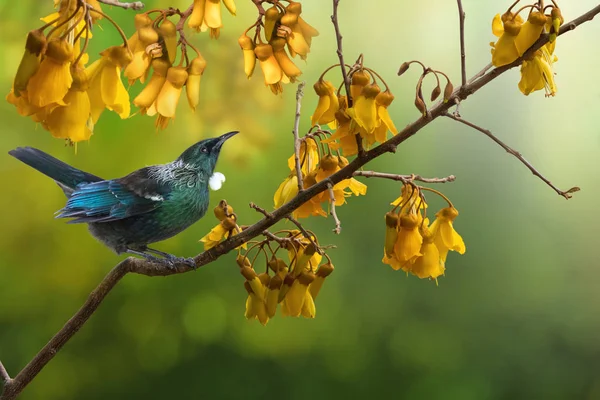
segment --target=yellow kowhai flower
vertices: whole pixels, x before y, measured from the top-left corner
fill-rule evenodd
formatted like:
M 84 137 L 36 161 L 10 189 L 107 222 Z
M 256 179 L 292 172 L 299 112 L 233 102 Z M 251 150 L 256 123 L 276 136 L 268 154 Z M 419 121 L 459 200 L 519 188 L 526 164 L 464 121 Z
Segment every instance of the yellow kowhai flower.
M 14 90 L 11 90 L 6 97 L 8 103 L 15 106 L 19 115 L 28 117 L 33 115 L 40 111 L 40 108 L 34 106 L 29 103 L 27 91 L 21 91 L 19 96 L 15 96 Z
M 394 254 L 401 265 L 405 265 L 407 263 L 414 263 L 417 257 L 422 255 L 420 251 L 423 239 L 418 230 L 418 226 L 422 220 L 416 214 L 400 215 L 399 229 L 397 239 L 394 248 Z
M 291 173 L 280 185 L 275 193 L 274 198 L 274 202 L 275 208 L 279 208 L 288 202 L 294 197 L 298 194 L 298 181 L 297 177 L 295 173 Z
M 495 36 L 499 37 L 498 41 L 494 44 L 492 44 L 492 64 L 497 67 L 509 64 L 516 60 L 519 56 L 515 41 L 520 31 L 523 21 L 521 17 L 510 12 L 507 12 L 501 16 L 497 13 L 492 22 L 492 31 Z
M 548 44 L 536 51 L 532 59 L 528 60 L 524 60 L 520 70 L 521 74 L 521 79 L 518 85 L 519 89 L 523 94 L 528 95 L 534 91 L 545 89 L 546 97 L 555 95 L 557 90 L 554 78 L 554 74 L 552 69 L 553 63 L 557 61 L 556 56 L 551 54 L 548 49 Z
M 144 83 L 146 74 L 151 64 L 153 57 L 146 52 L 147 47 L 158 42 L 159 36 L 157 32 L 150 26 L 146 26 L 139 29 L 134 35 L 139 36 L 136 41 L 135 48 L 132 48 L 133 53 L 132 60 L 124 69 L 124 76 L 128 78 L 130 85 L 139 79 L 141 83 Z
M 299 55 L 304 61 L 310 50 L 311 38 L 318 35 L 318 31 L 304 21 L 300 15 L 302 11 L 302 7 L 299 2 L 291 1 L 285 9 L 285 14 L 281 17 L 280 22 L 281 25 L 290 29 L 291 33 L 287 35 L 286 39 L 292 56 Z
M 187 68 L 188 73 L 188 77 L 186 83 L 186 93 L 189 105 L 194 112 L 199 102 L 199 98 L 201 78 L 206 67 L 206 62 L 204 58 L 198 53 L 197 57 L 192 60 Z
M 334 267 L 329 261 L 321 266 L 320 265 L 315 275 L 315 279 L 310 283 L 309 288 L 309 292 L 313 300 L 317 300 L 316 299 L 324 283 L 326 277 L 327 277 L 334 271 Z
M 253 40 L 245 33 L 237 40 L 243 52 L 244 64 L 244 70 L 246 75 L 248 79 L 252 76 L 256 63 L 255 44 Z
M 130 111 L 129 95 L 123 84 L 120 76 L 122 68 L 126 67 L 131 61 L 132 57 L 131 53 L 126 46 L 113 46 L 100 53 L 102 57 L 86 68 L 86 73 L 89 80 L 89 88 L 88 92 L 91 105 L 91 114 L 94 125 L 98 120 L 105 108 L 114 111 L 123 119 L 129 117 Z
M 422 255 L 418 257 L 410 267 L 410 272 L 420 278 L 430 278 L 436 280 L 436 283 L 438 277 L 444 274 L 445 269 L 444 264 L 440 257 L 440 253 L 437 246 L 434 243 L 434 235 L 427 227 L 427 222 L 421 229 L 421 235 L 423 238 L 423 242 L 420 251 Z
M 255 293 L 252 288 L 248 282 L 244 282 L 244 287 L 246 288 L 248 295 L 246 302 L 245 309 L 245 317 L 250 320 L 255 319 L 259 320 L 262 325 L 266 325 L 268 323 L 269 319 L 265 302 Z
M 200 239 L 200 242 L 204 243 L 204 251 L 208 250 L 214 247 L 222 241 L 228 233 L 235 234 L 241 232 L 234 219 L 229 217 L 225 217 L 219 224 L 212 228 L 210 232 Z
M 319 162 L 319 153 L 316 141 L 312 137 L 301 141 L 299 157 L 301 165 L 302 174 L 307 175 L 316 169 Z M 295 160 L 295 155 L 292 155 L 288 160 L 288 166 L 291 171 L 296 171 Z
M 274 56 L 277 61 L 284 75 L 288 78 L 291 83 L 295 82 L 297 77 L 299 77 L 302 73 L 301 71 L 288 56 L 285 50 L 286 42 L 287 41 L 283 38 L 278 37 L 271 39 L 270 43 L 272 47 Z
M 283 72 L 274 55 L 272 46 L 269 44 L 261 44 L 256 45 L 254 51 L 257 57 L 265 79 L 265 85 L 269 86 L 274 94 L 282 93 L 283 89 L 281 83 L 283 76 Z
M 312 125 L 329 123 L 335 120 L 335 114 L 338 110 L 340 105 L 336 93 L 336 89 L 330 81 L 324 81 L 321 79 L 314 84 L 314 89 L 319 98 L 317 106 L 311 118 L 311 123 Z
M 40 107 L 44 107 L 53 103 L 57 103 L 62 104 L 62 100 L 67 93 L 73 81 L 70 71 L 70 67 L 73 56 L 73 46 L 65 40 L 59 39 L 52 39 L 48 43 L 44 56 L 37 71 L 29 80 L 27 85 L 28 99 L 33 106 Z
M 302 272 L 294 281 L 285 297 L 285 299 L 282 305 L 282 312 L 284 316 L 290 316 L 297 317 L 301 315 L 303 306 L 309 297 L 307 306 L 310 308 L 306 310 L 306 316 L 313 319 L 315 312 L 314 301 L 308 289 L 310 284 L 315 280 L 315 274 L 308 272 Z
M 347 114 L 345 110 L 339 109 L 335 114 L 336 121 L 335 122 L 337 127 L 334 133 L 328 138 L 321 141 L 322 143 L 327 144 L 333 150 L 341 149 L 343 154 L 346 156 L 356 155 L 358 151 L 358 146 L 355 135 L 355 124 L 351 124 L 352 120 Z
M 169 122 L 175 118 L 176 109 L 178 104 L 183 87 L 186 82 L 188 77 L 188 73 L 184 67 L 177 66 L 179 67 L 171 67 L 168 69 L 166 79 L 155 101 L 147 111 L 147 115 L 151 116 L 158 114 L 156 122 L 156 126 L 162 129 L 166 128 Z
M 166 51 L 170 62 L 172 63 L 175 61 L 177 53 L 177 31 L 176 26 L 173 22 L 166 18 L 161 22 L 161 23 L 158 29 L 164 41 Z M 142 40 L 142 36 L 140 36 L 140 41 Z
M 370 78 L 366 71 L 361 69 L 352 74 L 351 80 L 350 91 L 351 96 L 353 103 L 361 94 L 363 89 L 366 85 L 370 83 Z
M 398 131 L 389 114 L 388 108 L 394 100 L 393 94 L 388 90 L 385 91 L 380 93 L 376 96 L 377 118 L 379 122 L 379 126 L 375 128 L 374 135 L 376 141 L 381 143 L 387 140 L 387 132 L 390 131 L 394 136 Z
M 361 195 L 365 195 L 367 190 L 367 186 L 354 178 L 348 178 L 334 185 L 333 189 L 335 200 L 335 206 L 341 206 L 346 202 L 344 198 L 353 194 L 356 196 Z M 317 169 L 316 178 L 316 182 L 319 182 L 327 178 L 337 172 L 343 167 L 348 164 L 348 160 L 344 157 L 340 156 L 336 158 L 330 155 L 326 155 L 321 160 Z M 330 201 L 329 193 L 326 191 L 317 196 L 321 202 Z M 346 192 L 345 189 L 350 189 L 350 192 Z
M 166 80 L 167 73 L 170 67 L 170 63 L 166 60 L 161 58 L 152 60 L 153 73 L 150 79 L 144 88 L 133 101 L 134 105 L 140 108 L 140 112 L 144 115 L 147 111 L 155 102 Z
M 381 90 L 376 83 L 365 85 L 363 88 L 360 95 L 355 99 L 352 107 L 347 109 L 347 114 L 356 122 L 359 127 L 363 128 L 367 135 L 368 134 L 372 133 L 378 125 L 376 97 L 380 94 Z
M 192 13 L 188 21 L 188 26 L 198 32 L 200 31 L 204 32 L 210 29 L 210 37 L 217 39 L 220 35 L 220 29 L 222 26 L 221 5 L 220 7 L 221 0 L 194 0 Z M 230 13 L 235 16 L 236 14 L 236 6 L 233 0 L 223 0 L 223 3 Z
M 536 11 L 532 11 L 529 15 L 527 21 L 523 23 L 517 36 L 514 40 L 514 43 L 519 56 L 522 56 L 538 39 L 543 31 L 547 21 L 546 17 L 542 12 Z
M 42 32 L 35 30 L 28 33 L 28 36 L 26 41 L 25 50 L 13 82 L 13 90 L 16 97 L 20 96 L 22 91 L 26 91 L 30 78 L 35 75 L 39 68 L 41 60 L 41 54 L 46 46 L 46 39 Z
M 323 209 L 321 205 L 321 196 L 317 195 L 304 203 L 292 213 L 295 218 L 306 218 L 310 216 L 320 216 L 327 217 L 327 213 Z M 316 178 L 317 170 L 313 170 L 303 178 L 303 187 L 306 189 L 312 186 L 317 183 Z
M 84 140 L 88 140 L 92 134 L 90 119 L 91 106 L 87 91 L 88 87 L 88 81 L 84 70 L 77 67 L 72 68 L 73 83 L 62 101 L 65 105 L 56 107 L 50 112 L 42 123 L 44 126 L 54 137 L 68 139 L 72 142 L 78 142 Z
M 439 251 L 441 261 L 446 262 L 448 251 L 455 251 L 461 254 L 465 254 L 466 248 L 463 239 L 455 230 L 453 226 L 453 222 L 458 215 L 458 211 L 453 207 L 447 207 L 436 213 L 436 218 L 429 228 L 429 230 L 434 234 L 434 241 Z

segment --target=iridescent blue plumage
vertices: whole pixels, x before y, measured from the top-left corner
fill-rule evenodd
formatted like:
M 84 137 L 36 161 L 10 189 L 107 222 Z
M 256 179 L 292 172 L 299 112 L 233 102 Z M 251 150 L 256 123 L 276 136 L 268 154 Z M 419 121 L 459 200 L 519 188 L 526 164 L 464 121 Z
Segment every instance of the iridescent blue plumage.
M 206 213 L 209 202 L 208 180 L 213 173 L 223 143 L 238 132 L 231 132 L 216 138 L 207 139 L 197 143 L 186 150 L 177 160 L 168 164 L 145 167 L 119 179 L 105 180 L 72 167 L 39 150 L 28 147 L 14 149 L 8 153 L 55 180 L 65 193 L 68 199 L 64 208 L 58 211 L 57 218 L 72 218 L 68 223 L 88 223 L 91 234 L 118 253 L 128 252 L 154 259 L 148 252 L 165 256 L 169 262 L 177 258 L 159 251 L 150 249 L 146 245 L 174 236 L 198 220 Z

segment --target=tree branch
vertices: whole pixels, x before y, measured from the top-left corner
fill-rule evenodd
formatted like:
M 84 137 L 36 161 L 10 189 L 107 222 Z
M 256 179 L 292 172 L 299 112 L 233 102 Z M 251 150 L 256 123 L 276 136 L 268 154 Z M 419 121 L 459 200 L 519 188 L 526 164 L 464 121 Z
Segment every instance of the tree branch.
M 5 385 L 9 384 L 12 380 L 6 369 L 1 361 L 0 362 L 0 378 L 1 378 L 4 385 Z
M 328 189 L 328 184 L 333 185 L 351 177 L 364 165 L 385 153 L 395 151 L 396 147 L 411 137 L 439 116 L 444 116 L 456 101 L 462 101 L 475 92 L 508 70 L 520 65 L 524 58 L 531 56 L 535 51 L 548 42 L 548 35 L 545 34 L 521 57 L 508 65 L 494 69 L 469 83 L 456 88 L 449 101 L 438 103 L 431 108 L 427 117 L 422 116 L 408 125 L 389 140 L 357 157 L 345 167 L 329 177 L 304 190 L 287 203 L 270 213 L 266 214 L 264 218 L 214 247 L 194 257 L 196 268 L 210 263 L 244 243 L 260 235 L 279 221 L 286 218 L 306 201 Z M 81 308 L 15 378 L 5 384 L 0 400 L 10 400 L 15 398 L 56 354 L 62 347 L 85 323 L 96 310 L 104 298 L 127 272 L 150 276 L 165 276 L 192 271 L 187 264 L 177 264 L 172 268 L 142 259 L 128 258 L 117 265 L 100 283 Z M 562 26 L 559 35 L 562 35 L 574 29 L 581 24 L 591 20 L 600 12 L 600 4 L 581 16 Z M 337 18 L 337 4 L 340 0 L 334 0 L 334 16 L 332 20 Z
M 130 2 L 121 2 L 117 0 L 98 0 L 99 2 L 107 5 L 119 7 L 124 9 L 141 10 L 145 7 L 144 3 L 140 1 Z
M 336 212 L 335 197 L 332 184 L 328 183 L 327 185 L 330 199 L 330 214 L 333 218 L 335 223 L 335 227 L 332 231 L 336 234 L 340 234 L 341 232 L 341 222 L 338 217 Z
M 337 51 L 336 53 L 339 59 L 340 67 L 342 74 L 345 89 L 347 97 L 348 107 L 352 107 L 353 100 L 351 96 L 350 87 L 350 79 L 347 74 L 342 47 L 342 41 L 343 37 L 339 28 L 338 15 L 338 8 L 340 0 L 333 0 L 333 13 L 331 17 L 331 20 L 334 26 L 337 44 Z M 362 141 L 362 137 L 357 133 L 355 137 L 357 144 L 358 153 L 357 154 L 358 158 L 362 158 L 364 156 L 365 152 Z
M 442 178 L 426 178 L 419 175 L 412 174 L 410 175 L 402 175 L 386 173 L 371 171 L 357 171 L 353 173 L 353 176 L 360 176 L 368 178 L 380 178 L 389 179 L 397 181 L 407 182 L 414 181 L 418 181 L 426 183 L 444 183 L 451 182 L 455 181 L 456 177 L 452 175 Z
M 560 195 L 568 199 L 572 197 L 572 193 L 579 191 L 580 187 L 573 187 L 566 191 L 562 191 L 553 184 L 544 176 L 529 162 L 521 155 L 521 153 L 513 149 L 504 143 L 489 130 L 483 128 L 475 124 L 463 119 L 456 115 L 451 113 L 446 113 L 443 115 L 481 132 L 491 139 L 509 153 L 515 157 L 525 165 L 534 175 L 538 177 Z
M 461 85 L 465 86 L 467 82 L 466 69 L 465 39 L 465 13 L 464 13 L 461 0 L 457 0 L 458 11 L 459 15 L 459 20 L 460 42 L 461 66 Z
M 303 182 L 301 166 L 300 159 L 300 148 L 301 142 L 299 136 L 299 131 L 301 104 L 302 98 L 304 94 L 303 90 L 305 86 L 305 82 L 303 81 L 298 84 L 296 95 L 296 105 L 294 126 L 293 130 L 294 140 L 294 153 L 298 190 L 299 193 L 303 191 Z M 308 149 L 306 149 L 306 153 L 308 153 Z

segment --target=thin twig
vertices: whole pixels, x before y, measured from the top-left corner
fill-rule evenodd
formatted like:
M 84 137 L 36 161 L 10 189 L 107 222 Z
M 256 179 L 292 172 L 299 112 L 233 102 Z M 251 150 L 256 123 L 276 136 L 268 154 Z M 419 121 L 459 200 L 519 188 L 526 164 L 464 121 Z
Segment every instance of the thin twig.
M 481 132 L 491 139 L 505 150 L 523 163 L 533 174 L 539 178 L 559 194 L 567 199 L 571 198 L 573 193 L 579 191 L 580 187 L 573 187 L 566 191 L 562 191 L 553 184 L 545 177 L 529 162 L 521 155 L 521 153 L 513 149 L 504 143 L 489 130 L 481 127 L 457 116 L 451 113 L 445 113 L 444 116 L 451 118 Z
M 333 218 L 335 223 L 335 227 L 332 231 L 336 234 L 340 234 L 341 232 L 341 222 L 338 217 L 336 211 L 335 198 L 335 194 L 333 190 L 333 186 L 330 182 L 327 185 L 330 198 L 330 214 Z
M 451 182 L 455 181 L 456 177 L 452 175 L 442 178 L 426 178 L 419 175 L 412 174 L 410 175 L 403 175 L 386 173 L 371 171 L 357 171 L 353 173 L 353 176 L 360 176 L 368 178 L 379 178 L 388 179 L 405 182 L 418 181 L 426 183 L 444 183 Z
M 265 216 L 265 218 L 273 218 L 273 215 L 261 207 L 252 202 L 249 204 L 250 208 L 251 208 L 259 212 Z
M 468 84 L 470 84 L 474 81 L 482 76 L 494 66 L 492 65 L 494 64 L 490 63 L 485 66 L 485 67 L 472 77 L 468 80 Z
M 194 257 L 196 268 L 206 265 L 259 235 L 272 226 L 289 215 L 307 201 L 328 189 L 327 183 L 334 185 L 349 178 L 364 165 L 385 153 L 394 152 L 399 145 L 407 140 L 438 117 L 445 115 L 455 103 L 454 99 L 463 100 L 508 70 L 522 64 L 524 57 L 529 57 L 542 46 L 548 42 L 548 35 L 544 34 L 524 55 L 508 65 L 494 69 L 475 81 L 455 90 L 449 101 L 436 104 L 430 109 L 430 118 L 421 117 L 409 124 L 392 138 L 351 161 L 348 165 L 329 177 L 307 188 L 285 204 L 271 213 L 267 213 L 264 218 L 235 235 L 212 248 Z M 177 264 L 172 268 L 142 259 L 128 258 L 120 263 L 105 277 L 91 294 L 84 305 L 16 377 L 10 383 L 5 384 L 0 400 L 11 400 L 18 396 L 25 387 L 56 354 L 59 349 L 79 330 L 96 310 L 100 303 L 121 278 L 128 272 L 149 276 L 165 276 L 189 272 L 193 270 L 186 264 Z M 559 35 L 569 32 L 584 23 L 593 19 L 600 11 L 600 4 L 581 16 L 562 26 Z
M 99 2 L 107 5 L 114 6 L 126 9 L 141 10 L 145 7 L 144 3 L 140 1 L 130 2 L 121 2 L 117 0 L 98 0 Z
M 353 100 L 351 96 L 350 87 L 350 79 L 346 70 L 346 65 L 344 59 L 342 43 L 343 36 L 341 34 L 338 19 L 338 7 L 340 0 L 333 0 L 333 13 L 331 17 L 331 20 L 334 26 L 337 43 L 337 49 L 336 53 L 339 59 L 344 85 L 347 97 L 348 107 L 352 107 Z M 364 156 L 365 152 L 362 141 L 362 137 L 357 133 L 355 136 L 358 151 L 357 154 L 358 158 L 362 158 Z
M 301 113 L 301 103 L 304 92 L 305 82 L 303 81 L 298 84 L 296 95 L 296 105 L 294 125 L 293 131 L 294 141 L 294 152 L 295 164 L 297 179 L 298 191 L 299 193 L 303 191 L 303 182 L 301 166 L 300 159 L 300 148 L 301 142 L 299 136 L 299 128 Z M 308 153 L 308 150 L 305 152 Z
M 298 220 L 294 218 L 291 214 L 285 216 L 285 218 L 292 222 L 300 231 L 305 238 L 307 238 L 314 247 L 319 254 L 323 254 L 323 252 L 319 245 L 313 240 L 312 235 L 309 234 Z
M 10 383 L 12 380 L 6 369 L 1 361 L 0 362 L 0 377 L 5 385 Z
M 466 85 L 467 81 L 466 68 L 465 40 L 465 13 L 464 13 L 461 0 L 457 0 L 458 9 L 459 17 L 460 43 L 461 65 L 461 84 L 462 86 Z

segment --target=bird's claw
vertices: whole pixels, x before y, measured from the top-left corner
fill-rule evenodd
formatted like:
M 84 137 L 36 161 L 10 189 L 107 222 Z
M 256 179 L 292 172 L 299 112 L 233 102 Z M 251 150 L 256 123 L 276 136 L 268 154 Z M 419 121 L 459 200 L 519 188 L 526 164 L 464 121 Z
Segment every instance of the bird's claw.
M 195 270 L 196 269 L 196 265 L 194 259 L 189 257 L 180 257 L 172 256 L 172 255 L 164 259 L 171 263 L 171 267 L 175 269 L 175 265 L 178 264 L 183 264 Z

